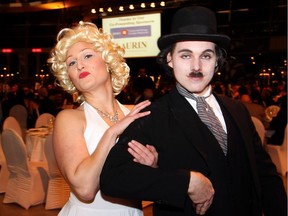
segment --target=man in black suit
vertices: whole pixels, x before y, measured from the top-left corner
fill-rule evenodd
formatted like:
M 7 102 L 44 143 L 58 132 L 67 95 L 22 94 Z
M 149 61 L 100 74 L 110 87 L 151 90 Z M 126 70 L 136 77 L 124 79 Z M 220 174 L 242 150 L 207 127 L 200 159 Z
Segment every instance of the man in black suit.
M 153 216 L 185 216 L 198 215 L 221 216 L 259 216 L 263 213 L 267 216 L 286 216 L 286 203 L 287 199 L 282 180 L 277 173 L 275 166 L 268 155 L 264 150 L 249 113 L 242 103 L 224 96 L 218 96 L 212 92 L 210 83 L 215 71 L 219 70 L 225 59 L 226 50 L 231 39 L 225 35 L 217 34 L 215 13 L 206 8 L 198 6 L 182 8 L 173 17 L 171 34 L 162 36 L 158 41 L 158 45 L 161 51 L 159 55 L 159 62 L 176 78 L 176 86 L 166 95 L 159 99 L 150 106 L 151 114 L 132 123 L 120 137 L 118 142 L 110 152 L 102 171 L 100 188 L 103 193 L 111 196 L 142 200 L 154 201 Z M 128 152 L 133 144 L 132 139 L 155 146 L 158 152 L 158 168 L 152 168 L 132 161 L 132 157 Z M 200 118 L 200 112 L 196 103 L 200 97 L 205 97 L 207 114 L 213 112 L 217 117 L 212 126 L 207 126 Z M 216 128 L 222 133 L 213 135 Z M 216 121 L 221 127 L 216 127 Z

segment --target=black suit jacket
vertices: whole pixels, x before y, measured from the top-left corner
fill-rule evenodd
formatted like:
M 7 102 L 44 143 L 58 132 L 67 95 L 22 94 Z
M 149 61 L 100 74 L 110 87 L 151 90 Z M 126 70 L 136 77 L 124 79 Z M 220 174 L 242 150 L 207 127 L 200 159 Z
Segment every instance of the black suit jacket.
M 110 196 L 140 200 L 150 200 L 155 202 L 154 207 L 154 216 L 196 215 L 191 201 L 187 195 L 190 175 L 190 171 L 198 171 L 209 178 L 210 174 L 218 170 L 212 170 L 219 161 L 210 159 L 207 148 L 203 143 L 215 142 L 215 140 L 207 128 L 201 121 L 194 110 L 184 97 L 180 95 L 175 88 L 170 93 L 152 104 L 148 109 L 151 110 L 151 114 L 132 123 L 120 137 L 119 141 L 111 150 L 108 156 L 102 171 L 100 182 L 101 191 Z M 254 215 L 261 215 L 262 208 L 269 216 L 286 215 L 285 211 L 286 207 L 286 196 L 281 179 L 276 172 L 275 166 L 271 161 L 267 153 L 263 150 L 260 139 L 251 120 L 251 118 L 246 108 L 240 103 L 226 97 L 220 98 L 215 95 L 222 109 L 228 110 L 239 131 L 243 139 L 248 161 L 251 174 L 253 191 L 255 192 L 253 207 Z M 153 168 L 133 162 L 133 157 L 127 152 L 127 143 L 133 139 L 145 144 L 150 144 L 155 146 L 159 154 L 158 163 L 159 168 Z M 216 196 L 219 191 L 215 191 Z

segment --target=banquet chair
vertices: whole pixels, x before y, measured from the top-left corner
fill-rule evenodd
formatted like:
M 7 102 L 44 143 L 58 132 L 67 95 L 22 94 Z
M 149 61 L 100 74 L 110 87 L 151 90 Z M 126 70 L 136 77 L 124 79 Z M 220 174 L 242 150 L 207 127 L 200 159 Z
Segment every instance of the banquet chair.
M 286 125 L 284 134 L 284 138 L 282 144 L 283 145 L 274 145 L 267 143 L 266 148 L 266 150 L 270 156 L 273 162 L 276 166 L 278 173 L 279 173 L 283 176 L 285 176 L 286 175 L 288 171 L 287 168 L 287 141 L 288 125 Z
M 265 143 L 265 129 L 264 125 L 261 121 L 261 120 L 253 116 L 251 116 L 251 118 L 258 134 L 262 142 L 262 145 L 266 144 Z
M 3 201 L 3 203 L 16 203 L 23 207 L 23 208 L 27 209 L 31 206 L 37 205 L 45 202 L 45 193 L 47 189 L 48 179 L 47 174 L 45 170 L 46 169 L 44 164 L 36 163 L 29 162 L 28 159 L 25 145 L 22 139 L 16 132 L 11 129 L 4 129 L 2 133 L 2 146 L 5 157 L 7 162 L 7 166 L 10 173 Z
M 0 142 L 0 193 L 5 193 L 6 189 L 6 184 L 7 186 L 9 176 L 9 172 L 8 170 L 6 161 L 4 153 L 3 152 L 2 145 Z M 1 143 L 1 138 L 0 141 Z
M 52 134 L 49 134 L 47 138 L 46 139 L 44 148 L 46 159 L 48 163 L 48 174 L 49 178 L 45 208 L 46 210 L 51 209 L 57 209 L 62 208 L 67 201 L 68 201 L 70 192 L 70 188 L 68 184 L 66 182 L 59 170 L 57 164 L 54 154 L 52 142 Z
M 6 129 L 13 129 L 19 136 L 23 138 L 22 133 L 23 133 L 19 123 L 16 118 L 12 116 L 9 116 L 4 120 L 3 125 L 3 130 Z
M 13 116 L 19 123 L 20 127 L 22 131 L 22 137 L 24 141 L 25 139 L 27 127 L 27 124 L 28 112 L 25 106 L 20 104 L 18 104 L 13 106 L 12 106 L 9 111 L 9 116 Z
M 55 119 L 54 115 L 53 115 L 49 113 L 43 113 L 41 114 L 40 114 L 36 120 L 35 124 L 35 128 L 46 126 L 51 126 L 51 123 L 52 125 Z

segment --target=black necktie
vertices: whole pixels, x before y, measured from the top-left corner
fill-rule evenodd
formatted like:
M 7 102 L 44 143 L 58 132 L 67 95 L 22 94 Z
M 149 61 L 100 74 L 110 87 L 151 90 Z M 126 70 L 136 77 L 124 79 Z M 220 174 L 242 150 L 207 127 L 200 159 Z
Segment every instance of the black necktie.
M 210 95 L 206 97 L 196 97 L 191 93 L 189 92 L 178 83 L 176 85 L 177 88 L 179 93 L 185 97 L 190 98 L 196 101 L 196 106 L 198 111 L 198 115 L 202 122 L 206 124 L 209 129 L 213 134 L 218 141 L 218 142 L 222 149 L 225 155 L 227 154 L 227 135 L 222 126 L 219 120 L 209 105 L 205 100 L 206 98 L 210 96 Z

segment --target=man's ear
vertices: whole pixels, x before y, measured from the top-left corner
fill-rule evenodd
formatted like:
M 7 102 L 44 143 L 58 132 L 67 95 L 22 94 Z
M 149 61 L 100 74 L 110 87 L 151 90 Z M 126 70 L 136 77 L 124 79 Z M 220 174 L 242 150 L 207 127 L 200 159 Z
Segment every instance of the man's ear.
M 168 52 L 166 59 L 167 57 L 167 63 L 169 67 L 173 68 L 172 58 L 171 53 L 170 51 L 169 54 Z

